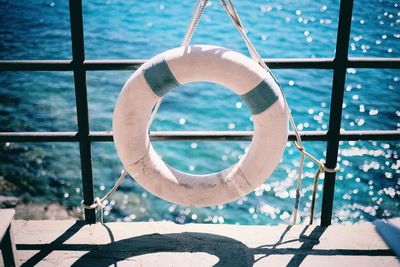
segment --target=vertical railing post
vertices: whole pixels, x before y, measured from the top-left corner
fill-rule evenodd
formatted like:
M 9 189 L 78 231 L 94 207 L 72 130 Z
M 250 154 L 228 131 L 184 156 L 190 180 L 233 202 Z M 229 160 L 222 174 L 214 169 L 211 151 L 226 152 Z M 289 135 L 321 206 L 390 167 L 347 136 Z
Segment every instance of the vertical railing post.
M 353 0 L 341 0 L 336 47 L 334 66 L 330 111 L 329 128 L 327 134 L 328 139 L 326 153 L 326 166 L 329 168 L 335 168 L 337 161 L 341 123 L 343 98 L 346 74 L 346 70 L 348 62 L 348 52 L 353 4 Z M 321 219 L 321 226 L 327 226 L 331 224 L 334 195 L 335 181 L 336 173 L 325 173 L 322 204 Z
M 85 58 L 84 49 L 83 21 L 82 10 L 82 0 L 69 0 L 71 34 L 72 44 L 72 61 L 74 72 L 75 95 L 76 99 L 78 128 L 78 133 L 80 149 L 81 171 L 84 203 L 87 205 L 93 204 L 94 198 L 92 170 L 91 157 L 91 144 L 89 138 L 89 130 L 88 107 L 86 81 L 86 73 L 83 64 Z M 94 209 L 85 209 L 85 220 L 89 223 L 95 223 L 96 216 Z

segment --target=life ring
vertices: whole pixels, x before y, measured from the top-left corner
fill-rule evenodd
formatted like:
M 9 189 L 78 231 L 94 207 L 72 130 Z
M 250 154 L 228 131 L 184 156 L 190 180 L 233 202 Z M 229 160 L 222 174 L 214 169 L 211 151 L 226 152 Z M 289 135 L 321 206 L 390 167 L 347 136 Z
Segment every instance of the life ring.
M 114 141 L 117 152 L 126 170 L 140 185 L 155 195 L 166 200 L 179 204 L 194 206 L 206 206 L 222 204 L 238 199 L 251 192 L 268 178 L 279 163 L 287 143 L 288 131 L 288 109 L 278 84 L 270 73 L 248 57 L 222 47 L 206 45 L 185 46 L 169 50 L 154 57 L 141 66 L 126 82 L 119 96 L 115 106 L 113 117 L 113 129 Z M 234 165 L 217 173 L 205 175 L 192 175 L 177 170 L 166 164 L 157 154 L 151 145 L 148 133 L 148 121 L 154 106 L 159 99 L 177 86 L 191 82 L 211 82 L 227 87 L 240 96 L 252 114 L 254 126 L 254 132 L 251 144 L 246 154 Z

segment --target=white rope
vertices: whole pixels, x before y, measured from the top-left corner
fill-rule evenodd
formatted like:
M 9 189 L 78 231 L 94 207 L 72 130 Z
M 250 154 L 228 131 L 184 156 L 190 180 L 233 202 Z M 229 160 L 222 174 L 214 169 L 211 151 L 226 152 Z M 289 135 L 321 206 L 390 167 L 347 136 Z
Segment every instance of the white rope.
M 84 204 L 84 203 L 82 200 L 81 206 L 85 209 L 96 209 L 98 213 L 100 222 L 103 222 L 103 214 L 102 210 L 103 206 L 103 202 L 113 194 L 120 185 L 128 173 L 126 170 L 122 170 L 120 176 L 110 191 L 105 195 L 102 198 L 96 197 L 93 204 L 89 205 Z
M 295 205 L 293 215 L 293 224 L 297 224 L 297 216 L 299 204 L 301 196 L 301 182 L 304 164 L 305 157 L 311 159 L 314 163 L 318 165 L 318 169 L 315 174 L 310 215 L 310 225 L 313 221 L 315 202 L 316 192 L 318 180 L 320 174 L 326 172 L 336 172 L 339 168 L 338 164 L 335 169 L 327 168 L 324 161 L 317 159 L 306 151 L 302 143 L 301 135 L 299 133 L 290 110 L 287 103 L 286 98 L 285 100 L 286 104 L 289 110 L 289 121 L 294 132 L 297 140 L 292 142 L 295 147 L 301 154 L 298 176 L 297 181 L 297 185 Z M 249 51 L 252 58 L 259 63 L 262 67 L 268 71 L 278 84 L 280 83 L 277 80 L 254 47 L 248 37 L 245 29 L 233 4 L 231 0 L 220 0 L 225 10 L 234 23 L 239 32 L 243 38 Z
M 304 161 L 305 157 L 303 153 L 301 153 L 299 168 L 297 180 L 297 186 L 296 191 L 295 204 L 293 212 L 293 224 L 296 224 L 297 222 L 298 213 L 298 209 L 301 197 L 302 181 L 302 174 L 304 165 Z
M 150 128 L 155 118 L 155 116 L 156 116 L 161 104 L 163 98 L 161 96 L 155 105 L 150 116 L 147 126 L 147 132 L 151 131 L 150 130 Z
M 197 27 L 207 5 L 208 1 L 209 0 L 204 0 L 200 8 L 200 5 L 202 1 L 203 0 L 198 0 L 194 9 L 192 16 L 192 18 L 189 24 L 181 46 L 186 47 L 188 46 L 193 35 L 193 34 Z
M 310 217 L 310 224 L 314 223 L 313 222 L 316 192 L 319 175 L 325 172 L 336 172 L 339 168 L 338 163 L 334 169 L 327 168 L 323 160 L 319 160 L 306 151 L 302 143 L 301 135 L 298 131 L 289 107 L 285 98 L 285 104 L 288 108 L 289 112 L 289 121 L 297 140 L 291 142 L 301 154 L 297 181 L 297 185 L 295 205 L 293 213 L 293 224 L 297 224 L 297 217 L 299 204 L 301 197 L 301 183 L 305 157 L 317 164 L 318 168 L 315 174 L 314 179 Z M 267 70 L 277 83 L 279 83 L 271 71 L 262 59 L 248 37 L 246 31 L 234 6 L 231 0 L 221 0 L 222 5 L 241 35 L 245 43 L 252 58 L 262 66 L 266 70 Z M 193 13 L 182 43 L 184 47 L 188 46 L 204 12 L 208 2 L 208 0 L 197 0 Z M 109 197 L 119 186 L 127 175 L 127 171 L 123 170 L 114 187 L 101 199 L 96 196 L 94 204 L 89 205 L 85 205 L 82 200 L 82 207 L 86 209 L 97 209 L 99 216 L 99 222 L 103 221 L 102 205 L 103 201 Z M 162 96 L 154 107 L 148 123 L 148 132 L 162 102 Z
M 192 16 L 191 20 L 189 24 L 183 40 L 181 46 L 186 47 L 188 46 L 195 30 L 197 27 L 200 21 L 200 19 L 203 14 L 208 2 L 208 0 L 197 0 Z M 163 98 L 164 97 L 160 97 L 153 109 L 150 118 L 148 122 L 148 132 L 153 122 L 162 102 Z M 203 2 L 202 4 L 200 3 Z
M 316 192 L 319 175 L 325 172 L 335 172 L 339 169 L 339 165 L 337 163 L 336 168 L 332 169 L 325 166 L 325 162 L 323 160 L 319 160 L 306 151 L 303 145 L 299 131 L 298 131 L 290 109 L 285 98 L 285 103 L 289 110 L 289 121 L 297 140 L 292 142 L 296 149 L 301 153 L 299 169 L 297 180 L 297 185 L 295 205 L 293 213 L 293 224 L 297 224 L 297 216 L 301 195 L 301 181 L 303 174 L 304 160 L 306 156 L 318 166 L 318 169 L 315 174 L 310 215 L 310 224 L 313 222 Z M 248 37 L 242 22 L 231 0 L 221 0 L 221 3 L 227 13 L 232 20 L 245 42 L 251 57 L 261 65 L 275 80 L 279 84 L 278 80 L 275 77 L 253 45 Z M 196 28 L 206 4 L 204 0 L 203 5 L 202 12 L 196 16 L 194 15 L 198 10 L 201 1 L 198 0 L 192 18 L 187 34 L 185 36 L 184 42 L 185 46 L 188 45 Z

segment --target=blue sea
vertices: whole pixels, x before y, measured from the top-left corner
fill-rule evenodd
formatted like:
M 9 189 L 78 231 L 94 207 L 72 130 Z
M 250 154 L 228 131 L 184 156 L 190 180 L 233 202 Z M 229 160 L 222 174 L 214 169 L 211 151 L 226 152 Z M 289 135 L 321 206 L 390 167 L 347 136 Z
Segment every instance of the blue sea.
M 291 222 L 300 154 L 289 143 L 281 162 L 271 177 L 252 193 L 242 199 L 223 205 L 204 208 L 182 207 L 158 198 L 127 178 L 105 206 L 105 221 L 151 221 L 167 220 L 179 223 L 196 222 L 200 223 L 275 224 Z M 180 45 L 191 16 L 195 1 L 148 1 L 84 0 L 83 6 L 86 59 L 147 59 L 163 51 Z M 334 58 L 339 7 L 339 1 L 328 0 L 280 1 L 235 1 L 235 5 L 253 43 L 263 58 Z M 340 143 L 339 163 L 341 167 L 336 179 L 333 219 L 336 223 L 358 222 L 400 216 L 400 172 L 399 143 L 383 141 L 352 141 Z M 42 203 L 57 202 L 70 208 L 79 207 L 82 197 L 79 151 L 78 143 L 0 143 L 0 194 L 5 195 L 16 195 L 27 201 Z M 73 73 L 67 72 L 0 72 L 0 131 L 77 131 Z M 71 49 L 68 1 L 19 0 L 0 0 L 0 59 L 71 59 Z M 152 131 L 187 130 L 253 130 L 250 112 L 237 96 L 226 88 L 207 83 L 193 83 L 179 88 L 167 95 L 152 126 Z M 382 69 L 347 69 L 346 86 L 341 129 L 346 130 L 400 130 L 400 70 Z M 350 57 L 400 57 L 400 3 L 396 1 L 379 0 L 355 0 L 349 50 Z M 273 70 L 283 89 L 299 130 L 328 130 L 332 77 L 332 70 L 308 70 Z M 167 163 L 185 172 L 200 174 L 218 171 L 236 163 L 248 147 L 250 142 L 153 142 L 154 147 Z M 90 131 L 110 131 L 114 105 L 120 90 L 133 71 L 88 71 L 87 79 L 90 125 Z M 226 47 L 248 55 L 245 44 L 218 1 L 210 1 L 192 41 L 193 44 L 212 44 Z M 123 169 L 112 142 L 92 143 L 93 168 L 95 195 L 101 197 L 111 188 Z M 308 222 L 313 176 L 317 166 L 306 160 L 300 206 L 301 222 Z M 319 158 L 325 157 L 326 142 L 305 142 L 306 149 Z M 323 181 L 323 176 L 318 183 L 316 217 L 319 222 Z

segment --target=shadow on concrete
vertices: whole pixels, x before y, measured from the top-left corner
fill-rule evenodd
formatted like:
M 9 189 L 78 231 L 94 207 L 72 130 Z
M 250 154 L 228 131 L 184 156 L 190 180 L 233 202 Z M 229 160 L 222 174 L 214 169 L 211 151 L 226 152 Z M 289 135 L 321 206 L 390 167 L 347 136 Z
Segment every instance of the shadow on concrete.
M 52 242 L 43 246 L 39 245 L 40 249 L 39 248 L 40 251 L 33 256 L 23 264 L 20 266 L 35 266 L 42 260 L 58 247 L 63 245 L 63 243 L 73 236 L 76 233 L 84 226 L 87 224 L 83 221 L 77 221 L 61 235 L 56 239 Z M 36 244 L 32 245 L 24 245 L 20 248 L 17 244 L 17 250 L 25 249 L 24 248 L 24 246 L 28 246 L 25 248 L 29 250 L 29 246 L 38 246 Z
M 249 248 L 242 243 L 234 239 L 222 236 L 211 234 L 192 232 L 185 232 L 174 234 L 153 234 L 140 236 L 121 240 L 104 245 L 99 245 L 76 261 L 72 266 L 88 266 L 94 264 L 97 266 L 106 266 L 115 265 L 120 261 L 136 256 L 147 254 L 162 252 L 188 252 L 192 253 L 199 252 L 204 252 L 218 257 L 219 261 L 215 266 L 252 266 L 254 262 L 254 256 Z M 102 257 L 101 261 L 97 260 Z M 106 257 L 103 255 L 109 255 Z
M 115 241 L 112 231 L 106 224 L 103 224 L 110 236 L 111 242 L 103 245 L 83 244 L 62 244 L 81 229 L 85 225 L 84 222 L 77 222 L 55 240 L 48 244 L 17 244 L 17 250 L 40 250 L 36 254 L 21 266 L 33 266 L 37 264 L 53 251 L 88 251 L 73 264 L 73 266 L 108 266 L 112 265 L 117 266 L 117 263 L 132 257 L 149 254 L 163 252 L 187 252 L 191 253 L 202 252 L 218 257 L 219 261 L 214 265 L 219 267 L 224 266 L 252 266 L 258 261 L 266 257 L 274 255 L 286 255 L 291 256 L 287 266 L 299 266 L 308 255 L 333 256 L 337 255 L 360 256 L 391 256 L 395 254 L 390 250 L 367 250 L 345 249 L 318 249 L 314 248 L 320 241 L 321 237 L 327 228 L 315 226 L 309 234 L 305 234 L 309 226 L 305 226 L 298 238 L 286 240 L 285 237 L 290 230 L 292 226 L 287 226 L 278 240 L 274 243 L 264 245 L 254 248 L 250 248 L 241 242 L 229 237 L 207 233 L 189 232 L 165 234 L 152 234 L 139 236 Z M 280 247 L 291 242 L 297 242 L 301 243 L 300 247 L 294 248 Z
M 304 235 L 310 226 L 306 224 L 300 234 L 299 238 L 283 241 L 285 236 L 290 230 L 292 226 L 287 226 L 277 242 L 273 244 L 269 245 L 265 245 L 258 247 L 254 249 L 254 253 L 263 255 L 254 262 L 256 262 L 271 255 L 293 254 L 293 256 L 287 265 L 288 266 L 299 266 L 303 262 L 307 255 L 312 251 L 314 246 L 320 243 L 320 239 L 327 227 L 316 226 L 313 230 L 309 235 Z M 293 242 L 298 242 L 303 244 L 297 249 L 280 249 L 277 247 Z

